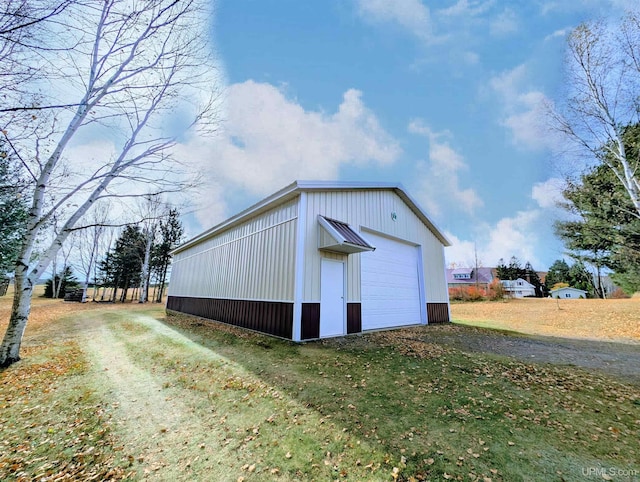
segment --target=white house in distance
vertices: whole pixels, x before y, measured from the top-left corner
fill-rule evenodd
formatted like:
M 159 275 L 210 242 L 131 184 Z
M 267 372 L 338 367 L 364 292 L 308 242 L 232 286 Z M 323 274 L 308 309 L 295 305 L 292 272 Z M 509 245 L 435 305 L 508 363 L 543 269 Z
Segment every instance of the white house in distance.
M 450 243 L 400 185 L 385 183 L 358 183 L 297 181 L 220 224 L 186 242 L 175 250 L 167 304 L 167 310 L 191 314 L 297 341 L 337 336 L 371 330 L 449 321 L 449 304 L 445 272 L 444 247 Z
M 572 299 L 581 299 L 579 298 L 587 299 L 587 291 L 586 291 L 571 287 L 564 287 L 552 290 L 551 289 L 550 293 L 553 298 Z
M 517 298 L 521 298 L 531 296 L 531 297 L 535 296 L 535 286 L 522 278 L 519 278 L 515 280 L 501 280 L 506 296 Z

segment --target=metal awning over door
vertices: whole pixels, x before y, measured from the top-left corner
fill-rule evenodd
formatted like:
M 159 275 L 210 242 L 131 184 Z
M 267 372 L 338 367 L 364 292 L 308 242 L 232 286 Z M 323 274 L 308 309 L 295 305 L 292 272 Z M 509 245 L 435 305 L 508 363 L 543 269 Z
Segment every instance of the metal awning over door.
M 319 235 L 318 248 L 322 250 L 347 254 L 350 254 L 376 250 L 376 248 L 368 243 L 365 239 L 350 227 L 347 223 L 319 215 L 318 222 L 321 227 Z

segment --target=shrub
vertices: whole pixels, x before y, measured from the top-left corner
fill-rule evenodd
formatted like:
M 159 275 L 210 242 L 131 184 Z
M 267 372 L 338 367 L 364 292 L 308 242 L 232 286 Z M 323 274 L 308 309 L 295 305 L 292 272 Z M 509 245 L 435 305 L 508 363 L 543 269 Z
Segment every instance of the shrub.
M 503 299 L 505 294 L 504 286 L 502 284 L 499 279 L 494 279 L 488 288 L 487 292 L 487 296 L 489 300 L 495 301 Z
M 450 300 L 459 301 L 482 301 L 486 299 L 486 293 L 485 289 L 472 285 L 470 286 L 463 286 L 459 287 L 449 288 L 449 296 Z
M 612 299 L 624 299 L 629 298 L 631 297 L 620 288 L 616 288 L 610 295 L 611 300 Z

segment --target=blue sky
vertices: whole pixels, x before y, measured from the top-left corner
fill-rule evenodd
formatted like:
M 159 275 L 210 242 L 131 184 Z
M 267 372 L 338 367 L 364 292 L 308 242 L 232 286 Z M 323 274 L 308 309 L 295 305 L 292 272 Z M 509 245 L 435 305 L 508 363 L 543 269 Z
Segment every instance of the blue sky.
M 562 168 L 558 168 L 557 141 L 545 130 L 542 103 L 563 100 L 563 62 L 566 34 L 584 20 L 616 14 L 631 2 L 595 0 L 579 2 L 532 0 L 514 1 L 326 0 L 219 0 L 216 4 L 211 37 L 219 61 L 224 94 L 220 130 L 216 139 L 189 138 L 178 149 L 201 167 L 208 178 L 189 234 L 209 227 L 297 179 L 345 180 L 401 182 L 453 243 L 446 251 L 448 263 L 471 265 L 475 245 L 481 262 L 488 267 L 514 255 L 542 271 L 563 254 L 562 244 L 553 236 L 552 222 L 560 214 L 554 207 Z

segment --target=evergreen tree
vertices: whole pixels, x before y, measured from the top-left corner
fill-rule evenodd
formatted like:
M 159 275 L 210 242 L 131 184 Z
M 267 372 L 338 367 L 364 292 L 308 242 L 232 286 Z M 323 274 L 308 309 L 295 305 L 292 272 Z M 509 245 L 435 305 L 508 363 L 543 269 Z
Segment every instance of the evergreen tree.
M 545 296 L 549 293 L 545 286 L 541 281 L 537 273 L 529 261 L 528 260 L 523 268 L 520 261 L 517 257 L 512 256 L 508 265 L 505 264 L 503 258 L 500 258 L 496 269 L 497 273 L 497 277 L 501 280 L 515 280 L 520 278 L 532 284 L 535 288 L 535 297 L 541 297 Z
M 597 292 L 597 288 L 594 284 L 594 279 L 592 275 L 587 269 L 582 261 L 577 261 L 571 267 L 564 260 L 556 260 L 551 266 L 548 271 L 545 282 L 547 289 L 550 290 L 556 285 L 560 283 L 579 289 L 587 291 L 591 297 Z
M 79 288 L 79 283 L 73 274 L 71 269 L 68 265 L 61 274 L 55 274 L 54 278 L 48 280 L 45 285 L 44 297 L 50 298 L 54 298 L 55 296 L 53 285 L 54 285 L 54 279 L 56 287 L 61 287 L 55 291 L 57 291 L 57 298 L 64 298 L 65 292 Z
M 563 193 L 566 201 L 562 206 L 575 216 L 572 220 L 556 222 L 556 232 L 563 241 L 573 257 L 594 267 L 596 272 L 596 282 L 594 287 L 596 295 L 602 297 L 603 293 L 599 280 L 603 269 L 608 268 L 615 272 L 611 278 L 628 292 L 633 292 L 640 288 L 640 219 L 631 200 L 608 164 L 614 160 L 607 158 L 608 146 L 603 146 L 603 163 L 595 166 L 576 181 L 569 183 Z M 630 158 L 638 159 L 640 155 L 640 124 L 624 128 L 625 149 Z
M 508 270 L 503 258 L 499 258 L 498 264 L 496 268 L 496 273 L 497 277 L 501 280 L 508 280 Z
M 519 276 L 521 277 L 533 285 L 535 288 L 536 297 L 545 297 L 548 295 L 548 291 L 545 285 L 541 281 L 538 274 L 534 269 L 530 262 L 526 262 L 523 272 L 523 276 Z
M 572 265 L 569 271 L 569 283 L 572 287 L 586 291 L 592 293 L 594 289 L 593 278 L 587 269 L 585 265 L 580 261 L 578 261 Z
M 0 140 L 0 279 L 6 273 L 12 271 L 18 254 L 22 237 L 25 230 L 28 216 L 28 206 L 22 194 L 25 184 L 21 174 L 21 169 L 14 157 L 10 155 L 4 144 Z
M 563 260 L 556 260 L 549 268 L 546 276 L 545 283 L 548 290 L 551 290 L 556 284 L 561 283 L 565 283 L 570 284 L 570 268 L 568 264 Z
M 106 255 L 104 259 L 98 264 L 106 287 L 114 287 L 112 301 L 116 301 L 116 292 L 118 288 L 122 289 L 120 301 L 125 302 L 129 288 L 139 287 L 145 247 L 145 238 L 138 226 L 130 225 L 125 228 L 116 241 L 114 249 Z
M 500 258 L 497 268 L 497 275 L 499 279 L 504 280 L 514 280 L 518 278 L 523 274 L 523 270 L 519 260 L 516 256 L 512 256 L 508 265 L 505 265 L 504 260 Z
M 159 282 L 159 289 L 155 301 L 161 303 L 168 270 L 171 260 L 170 252 L 176 247 L 182 238 L 184 231 L 177 209 L 171 208 L 164 219 L 160 219 L 160 241 L 154 247 L 152 262 L 152 268 Z

